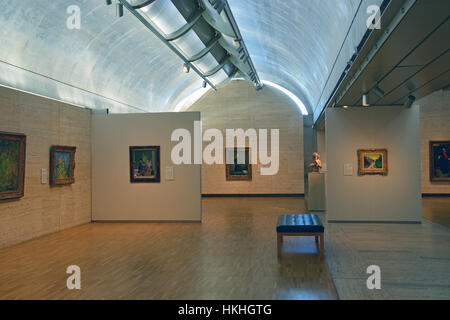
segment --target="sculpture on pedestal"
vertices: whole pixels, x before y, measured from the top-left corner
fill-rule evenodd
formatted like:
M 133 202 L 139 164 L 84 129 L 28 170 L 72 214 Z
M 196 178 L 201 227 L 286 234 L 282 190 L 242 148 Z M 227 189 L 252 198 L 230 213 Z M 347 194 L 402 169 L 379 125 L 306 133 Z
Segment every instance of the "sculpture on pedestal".
M 314 161 L 309 165 L 312 169 L 312 171 L 316 173 L 320 173 L 320 171 L 322 168 L 322 162 L 321 162 L 319 153 L 315 152 L 313 154 L 313 159 Z

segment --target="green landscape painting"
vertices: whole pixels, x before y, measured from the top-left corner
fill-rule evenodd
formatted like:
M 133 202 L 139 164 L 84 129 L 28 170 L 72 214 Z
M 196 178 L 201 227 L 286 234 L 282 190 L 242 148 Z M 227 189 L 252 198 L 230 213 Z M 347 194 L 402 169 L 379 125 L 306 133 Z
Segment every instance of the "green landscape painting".
M 18 189 L 19 185 L 19 165 L 20 145 L 20 141 L 13 141 L 4 139 L 0 139 L 0 192 L 10 191 L 14 191 Z

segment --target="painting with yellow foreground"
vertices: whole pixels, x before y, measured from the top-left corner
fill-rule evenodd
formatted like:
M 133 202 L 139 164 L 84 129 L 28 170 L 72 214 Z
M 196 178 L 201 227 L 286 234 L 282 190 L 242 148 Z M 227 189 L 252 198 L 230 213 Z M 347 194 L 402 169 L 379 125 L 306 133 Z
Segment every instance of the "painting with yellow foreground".
M 387 149 L 359 149 L 358 152 L 358 174 L 361 175 L 374 174 L 378 174 L 387 175 L 388 171 L 387 154 Z

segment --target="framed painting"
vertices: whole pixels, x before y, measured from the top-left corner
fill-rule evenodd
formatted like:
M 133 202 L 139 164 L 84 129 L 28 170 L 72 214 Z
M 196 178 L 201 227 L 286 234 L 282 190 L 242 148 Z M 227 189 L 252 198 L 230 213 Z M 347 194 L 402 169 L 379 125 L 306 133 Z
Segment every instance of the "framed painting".
M 226 181 L 252 181 L 252 166 L 250 160 L 250 148 L 246 147 L 247 148 L 229 148 L 225 149 L 227 162 L 226 167 Z M 233 163 L 228 165 L 228 159 L 231 159 Z
M 25 168 L 26 148 L 26 136 L 23 134 L 10 133 L 0 132 L 0 200 L 13 199 L 24 197 Z
M 76 147 L 64 146 L 52 146 L 50 152 L 50 185 L 53 186 L 69 185 L 75 183 L 74 171 L 75 173 L 75 157 Z
M 375 174 L 386 175 L 388 174 L 388 154 L 387 149 L 361 149 L 357 151 L 358 157 L 358 174 L 361 175 Z
M 142 147 L 138 146 L 129 146 L 130 164 L 130 183 L 160 183 L 160 146 L 146 146 Z
M 450 182 L 450 141 L 430 141 L 429 145 L 430 163 L 430 180 L 438 182 Z

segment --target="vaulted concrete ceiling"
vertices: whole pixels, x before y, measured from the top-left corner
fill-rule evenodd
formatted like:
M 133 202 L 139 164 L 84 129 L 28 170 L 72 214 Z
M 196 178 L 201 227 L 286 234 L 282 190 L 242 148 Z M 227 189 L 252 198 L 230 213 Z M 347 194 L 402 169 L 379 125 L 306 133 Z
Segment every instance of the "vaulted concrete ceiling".
M 186 74 L 182 72 L 182 61 L 134 17 L 128 12 L 121 18 L 116 18 L 114 6 L 106 6 L 105 0 L 0 0 L 0 42 L 0 84 L 9 86 L 91 108 L 109 108 L 114 112 L 152 112 L 173 110 L 178 102 L 203 85 L 203 80 L 193 72 Z M 312 112 L 322 96 L 353 19 L 365 0 L 245 0 L 228 0 L 260 78 L 279 84 L 297 95 Z M 81 29 L 70 30 L 66 24 L 70 14 L 66 11 L 71 4 L 81 8 Z M 382 1 L 372 0 L 376 4 Z
M 353 19 L 362 1 L 358 0 L 294 0 L 290 1 L 228 0 L 231 6 L 260 78 L 279 84 L 295 94 L 300 98 L 310 111 L 314 110 L 322 93 Z

